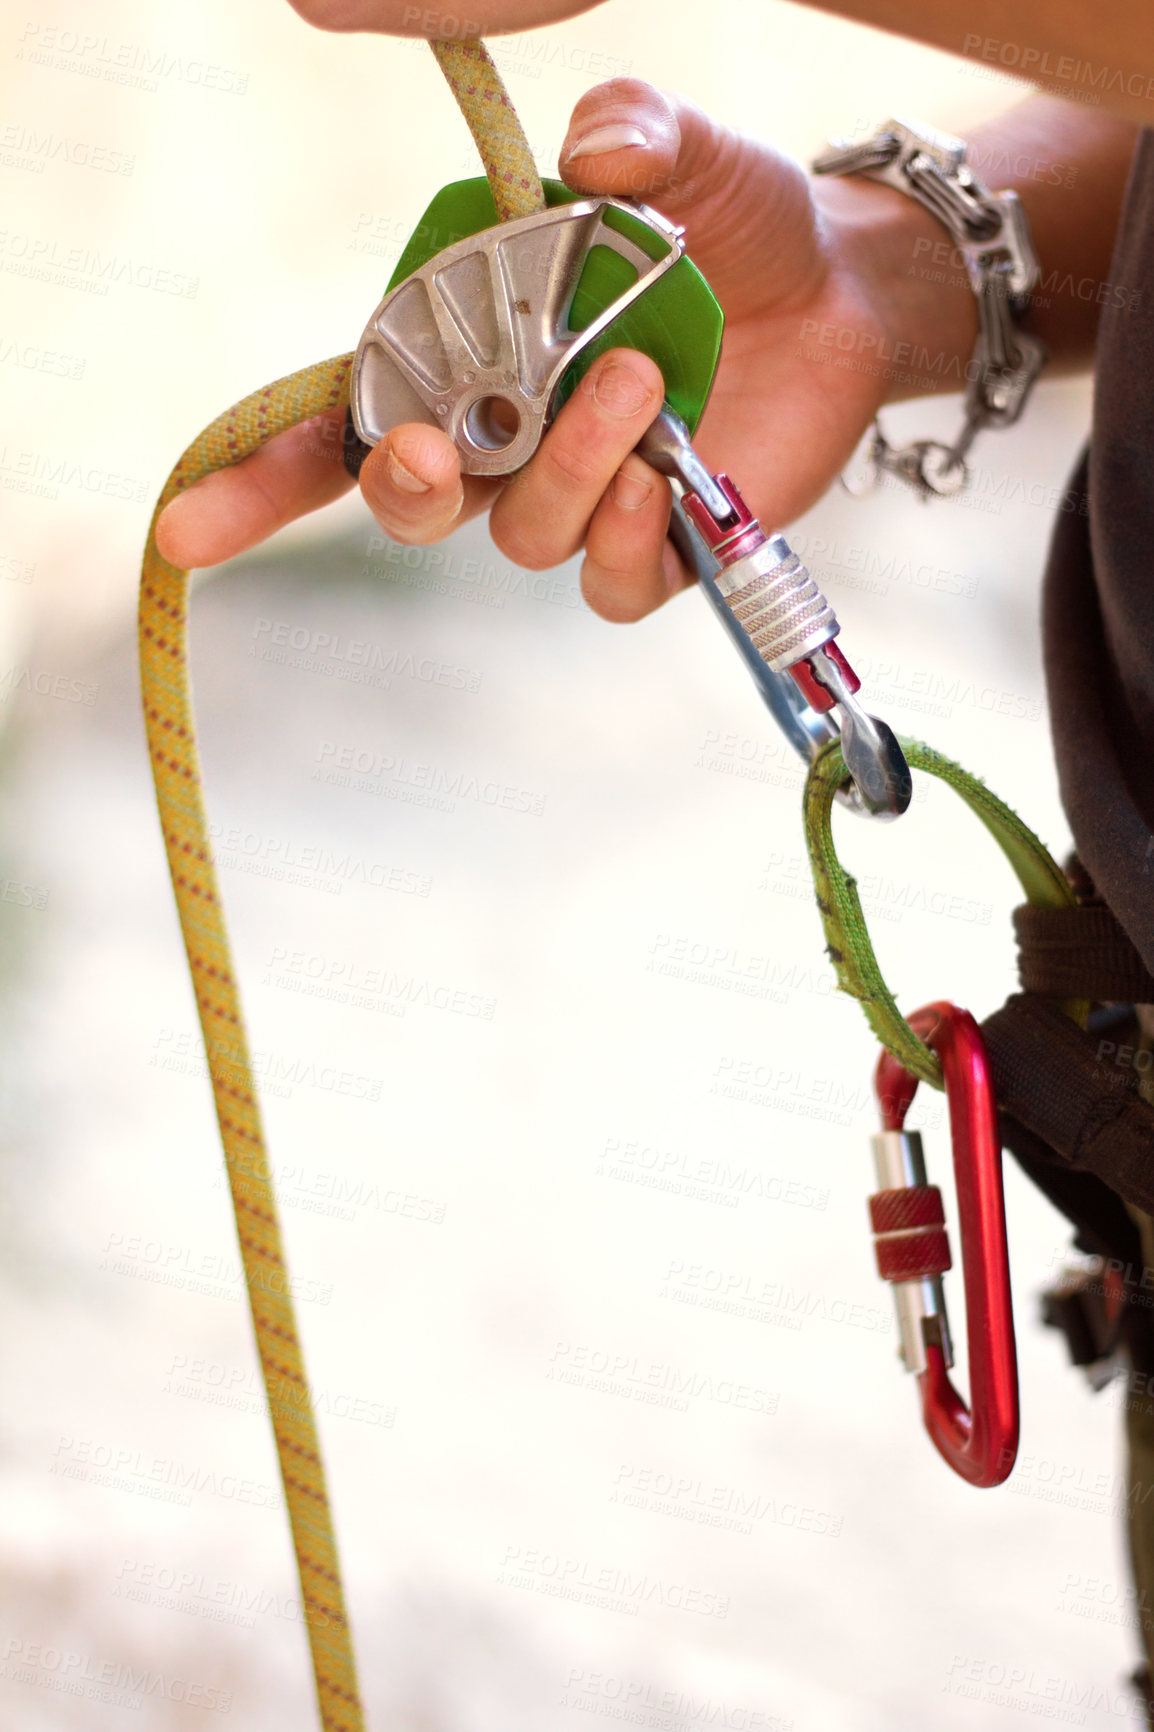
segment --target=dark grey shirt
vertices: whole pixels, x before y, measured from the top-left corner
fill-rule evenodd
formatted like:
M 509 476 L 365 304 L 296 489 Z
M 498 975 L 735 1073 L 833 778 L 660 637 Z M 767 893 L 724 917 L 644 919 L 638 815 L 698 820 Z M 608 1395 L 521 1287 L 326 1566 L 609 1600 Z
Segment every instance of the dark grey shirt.
M 1136 149 L 1099 329 L 1091 442 L 1077 469 L 1051 548 L 1044 589 L 1043 630 L 1047 682 L 1061 792 L 1079 856 L 1104 898 L 1154 972 L 1154 132 L 1143 131 Z

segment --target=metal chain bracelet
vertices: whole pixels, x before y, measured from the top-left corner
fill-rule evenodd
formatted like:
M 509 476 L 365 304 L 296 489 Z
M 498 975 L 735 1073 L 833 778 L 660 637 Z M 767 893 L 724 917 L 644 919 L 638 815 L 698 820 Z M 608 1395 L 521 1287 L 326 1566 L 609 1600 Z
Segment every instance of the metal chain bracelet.
M 962 257 L 978 303 L 979 335 L 967 373 L 963 427 L 951 446 L 927 438 L 902 447 L 891 446 L 876 419 L 868 452 L 870 486 L 884 470 L 913 486 L 923 497 L 957 495 L 970 479 L 965 458 L 977 434 L 987 427 L 1006 427 L 1015 422 L 1048 355 L 1044 343 L 1020 328 L 1040 272 L 1024 211 L 1014 191 L 991 193 L 965 164 L 965 142 L 924 125 L 892 119 L 866 141 L 836 140 L 810 164 L 815 175 L 863 175 L 913 197 L 945 225 Z

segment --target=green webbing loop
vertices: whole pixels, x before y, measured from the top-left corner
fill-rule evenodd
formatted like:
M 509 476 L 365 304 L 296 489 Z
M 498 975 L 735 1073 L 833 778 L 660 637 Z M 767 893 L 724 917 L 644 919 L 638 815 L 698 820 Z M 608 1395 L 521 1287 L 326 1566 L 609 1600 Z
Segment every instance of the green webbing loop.
M 834 798 L 847 774 L 839 742 L 833 741 L 821 751 L 810 767 L 804 794 L 805 831 L 817 901 L 839 988 L 861 1001 L 867 1020 L 877 1037 L 908 1071 L 939 1089 L 943 1086 L 940 1062 L 904 1019 L 883 977 L 872 946 L 854 879 L 840 865 L 833 843 L 831 817 Z M 960 766 L 923 743 L 903 738 L 901 744 L 911 768 L 936 776 L 954 789 L 993 836 L 1013 869 L 1030 905 L 1055 908 L 1073 906 L 1076 898 L 1066 877 L 1040 840 L 1006 804 Z M 1077 1022 L 1084 1023 L 1089 1005 L 1075 1000 L 1062 1005 Z

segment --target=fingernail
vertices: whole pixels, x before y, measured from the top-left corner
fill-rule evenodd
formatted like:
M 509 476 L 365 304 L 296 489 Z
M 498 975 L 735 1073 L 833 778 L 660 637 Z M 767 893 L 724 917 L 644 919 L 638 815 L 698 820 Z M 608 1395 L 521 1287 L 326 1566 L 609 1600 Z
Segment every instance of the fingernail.
M 624 419 L 636 413 L 652 399 L 651 389 L 630 367 L 614 360 L 595 372 L 592 382 L 592 395 L 598 404 L 615 417 Z
M 644 132 L 636 124 L 618 123 L 600 127 L 579 138 L 565 151 L 564 160 L 607 153 L 619 149 L 646 146 L 649 142 Z
M 612 492 L 615 503 L 624 510 L 632 511 L 642 508 L 652 493 L 652 484 L 647 478 L 623 468 L 613 477 Z
M 387 454 L 387 468 L 390 479 L 397 488 L 411 494 L 419 494 L 431 490 L 431 483 L 419 477 L 403 465 L 390 447 Z

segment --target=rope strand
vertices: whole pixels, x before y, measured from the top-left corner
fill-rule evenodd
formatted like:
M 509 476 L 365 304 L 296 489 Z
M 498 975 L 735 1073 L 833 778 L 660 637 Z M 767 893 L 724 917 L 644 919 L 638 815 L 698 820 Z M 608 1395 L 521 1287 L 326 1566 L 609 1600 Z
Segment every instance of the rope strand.
M 306 368 L 252 394 L 221 415 L 188 447 L 165 484 L 150 526 L 143 560 L 138 629 L 144 715 L 160 820 L 209 1067 L 257 1346 L 268 1401 L 298 1569 L 323 1732 L 363 1732 L 364 1720 L 314 1410 L 298 1330 L 243 1016 L 210 843 L 194 724 L 188 649 L 189 574 L 164 561 L 155 543 L 156 519 L 172 498 L 209 474 L 241 461 L 279 433 L 322 411 L 348 405 L 350 353 Z M 481 42 L 434 42 L 433 50 L 477 144 L 502 221 L 534 213 L 546 204 L 531 153 L 499 75 Z
M 499 222 L 511 221 L 545 210 L 546 203 L 533 155 L 498 70 L 482 40 L 435 40 L 429 44 L 471 133 L 491 186 Z
M 172 497 L 210 473 L 240 460 L 298 421 L 347 401 L 351 354 L 309 368 L 254 393 L 218 418 L 183 454 L 161 494 L 145 550 L 139 606 L 139 650 L 145 722 L 162 830 L 208 1061 L 255 1334 L 273 1427 L 305 1611 L 322 1728 L 327 1732 L 361 1732 L 364 1725 L 316 1424 L 298 1331 L 239 994 L 211 851 L 192 711 L 188 647 L 189 575 L 162 559 L 154 540 L 156 516 Z

